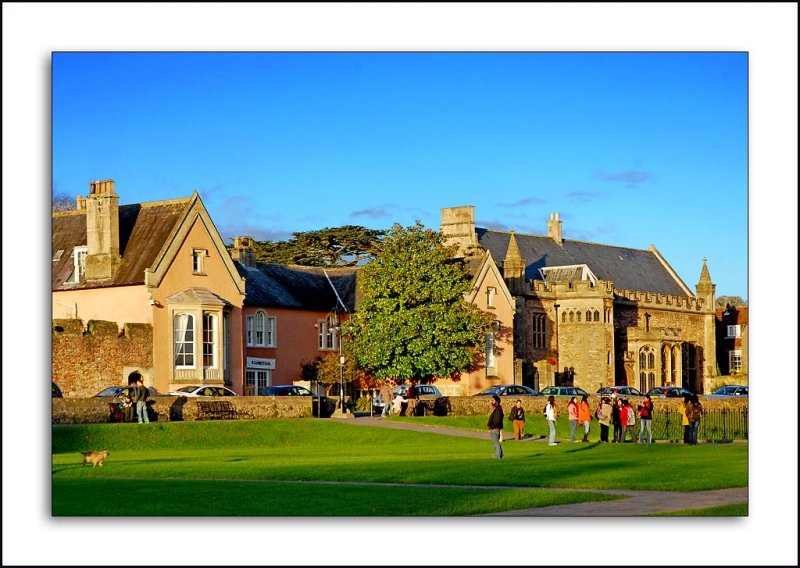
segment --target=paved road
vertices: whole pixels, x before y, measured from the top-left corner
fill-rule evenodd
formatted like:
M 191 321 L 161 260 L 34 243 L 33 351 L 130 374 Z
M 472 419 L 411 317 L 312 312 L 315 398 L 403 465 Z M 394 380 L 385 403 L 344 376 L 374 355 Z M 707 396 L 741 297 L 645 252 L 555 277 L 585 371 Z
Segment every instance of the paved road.
M 704 508 L 748 502 L 748 487 L 696 492 L 646 491 L 620 490 L 596 490 L 561 488 L 540 488 L 544 490 L 564 490 L 598 492 L 625 496 L 625 498 L 603 502 L 593 502 L 528 509 L 489 514 L 484 516 L 546 516 L 550 517 L 571 516 L 639 516 L 654 513 Z M 411 423 L 382 420 L 378 417 L 365 416 L 348 420 L 354 425 L 378 427 L 428 432 L 444 435 L 467 437 L 488 440 L 488 434 L 481 432 L 437 427 Z M 528 438 L 522 440 L 535 443 L 543 443 L 544 439 Z

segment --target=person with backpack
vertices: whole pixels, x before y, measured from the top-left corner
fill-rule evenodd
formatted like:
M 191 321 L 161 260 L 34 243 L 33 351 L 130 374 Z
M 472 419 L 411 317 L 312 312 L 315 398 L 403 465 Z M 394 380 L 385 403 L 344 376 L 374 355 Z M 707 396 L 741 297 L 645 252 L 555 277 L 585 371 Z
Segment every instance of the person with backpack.
M 640 421 L 640 426 L 639 443 L 644 443 L 644 438 L 645 428 L 647 431 L 648 439 L 648 443 L 652 443 L 652 419 L 654 407 L 650 395 L 645 395 L 645 399 L 637 405 Z
M 690 424 L 690 445 L 698 445 L 698 438 L 700 422 L 703 414 L 703 409 L 697 394 L 693 394 L 691 400 L 691 408 L 688 417 Z
M 595 416 L 600 424 L 600 443 L 609 443 L 609 429 L 612 419 L 612 407 L 610 403 L 610 399 L 607 397 L 603 397 L 595 412 Z
M 504 455 L 501 443 L 502 430 L 503 426 L 503 419 L 504 415 L 499 396 L 493 394 L 490 404 L 490 413 L 487 425 L 495 450 L 494 458 L 498 459 L 502 459 Z
M 548 446 L 554 446 L 558 444 L 555 440 L 556 432 L 556 422 L 558 414 L 555 404 L 554 396 L 549 396 L 548 401 L 544 409 L 544 413 L 549 429 L 549 433 Z
M 524 434 L 525 420 L 525 413 L 521 399 L 517 399 L 510 413 L 510 418 L 513 424 L 515 438 L 518 442 Z
M 568 414 L 570 427 L 570 442 L 576 442 L 575 435 L 576 429 L 578 424 L 579 416 L 579 408 L 575 397 L 571 397 L 567 405 Z
M 579 413 L 578 419 L 579 425 L 583 423 L 584 429 L 584 434 L 582 442 L 589 442 L 588 435 L 589 437 L 591 418 L 591 410 L 588 401 L 588 395 L 582 395 L 582 399 L 578 407 Z
M 634 430 L 636 421 L 636 416 L 633 408 L 628 400 L 625 398 L 622 402 L 622 407 L 620 411 L 620 421 L 624 428 L 622 434 L 620 442 L 623 443 L 627 440 L 627 434 L 630 433 L 631 441 L 635 443 L 637 441 Z

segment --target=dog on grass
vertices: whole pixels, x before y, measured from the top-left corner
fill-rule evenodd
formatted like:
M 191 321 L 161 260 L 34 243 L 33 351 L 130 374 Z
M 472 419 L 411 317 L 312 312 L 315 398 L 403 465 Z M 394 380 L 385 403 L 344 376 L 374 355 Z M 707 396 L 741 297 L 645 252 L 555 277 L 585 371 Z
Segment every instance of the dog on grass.
M 80 453 L 83 455 L 83 463 L 84 467 L 87 463 L 91 462 L 93 467 L 99 466 L 103 467 L 103 461 L 111 454 L 107 449 L 102 451 L 85 451 Z

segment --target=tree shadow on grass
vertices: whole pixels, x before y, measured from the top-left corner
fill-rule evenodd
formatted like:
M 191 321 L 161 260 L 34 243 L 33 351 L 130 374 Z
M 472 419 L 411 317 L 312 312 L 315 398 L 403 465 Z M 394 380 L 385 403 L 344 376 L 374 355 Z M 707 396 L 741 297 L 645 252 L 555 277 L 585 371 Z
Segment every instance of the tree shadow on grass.
M 575 453 L 580 452 L 597 449 L 602 444 L 599 442 L 595 442 L 588 445 L 582 445 L 578 447 L 565 451 L 565 453 Z

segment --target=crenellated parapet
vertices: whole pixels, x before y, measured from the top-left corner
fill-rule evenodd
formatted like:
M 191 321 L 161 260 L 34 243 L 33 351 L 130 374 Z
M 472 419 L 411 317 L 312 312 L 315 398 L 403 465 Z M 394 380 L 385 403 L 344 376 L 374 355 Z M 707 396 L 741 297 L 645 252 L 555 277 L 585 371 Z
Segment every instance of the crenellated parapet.
M 674 295 L 643 291 L 621 290 L 617 288 L 614 292 L 616 299 L 622 299 L 634 302 L 640 307 L 644 308 L 648 307 L 658 309 L 670 308 L 700 312 L 705 308 L 705 299 L 691 296 Z
M 562 281 L 551 282 L 537 279 L 527 281 L 528 285 L 528 292 L 535 294 L 555 294 L 557 297 L 562 298 L 572 295 L 579 297 L 589 295 L 598 296 L 606 296 L 611 297 L 615 290 L 612 282 L 599 280 L 592 282 L 588 280 L 578 280 L 570 282 L 560 282 Z

